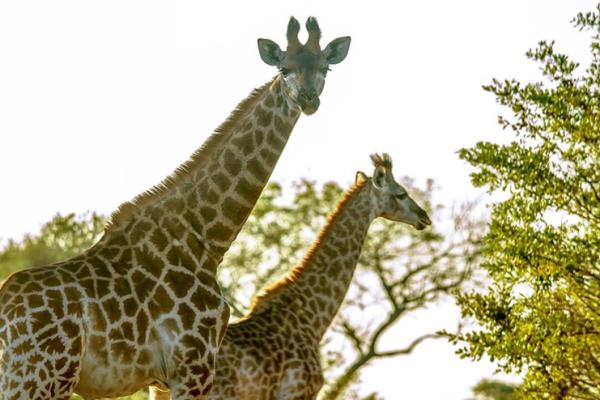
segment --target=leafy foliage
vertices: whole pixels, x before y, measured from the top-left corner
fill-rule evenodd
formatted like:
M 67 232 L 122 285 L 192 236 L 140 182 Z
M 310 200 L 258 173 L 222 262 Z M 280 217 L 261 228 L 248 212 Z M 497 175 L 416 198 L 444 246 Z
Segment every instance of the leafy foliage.
M 101 216 L 95 213 L 78 217 L 72 213 L 64 216 L 56 214 L 51 221 L 44 224 L 38 234 L 33 235 L 29 234 L 19 241 L 10 239 L 0 252 L 0 280 L 5 278 L 11 273 L 27 267 L 43 266 L 67 259 L 80 253 L 91 246 L 98 240 L 104 229 L 105 219 Z
M 515 399 L 516 385 L 495 380 L 483 379 L 472 389 L 476 400 L 511 400 Z
M 600 6 L 593 12 L 580 14 L 573 20 L 576 28 L 592 31 L 591 64 L 582 74 L 576 74 L 580 65 L 557 51 L 553 42 L 542 42 L 526 56 L 540 65 L 545 80 L 524 84 L 515 80 L 505 81 L 495 80 L 483 89 L 494 94 L 500 104 L 509 108 L 512 115 L 499 117 L 499 123 L 516 136 L 514 141 L 504 145 L 486 142 L 477 143 L 475 147 L 461 150 L 460 156 L 477 169 L 472 175 L 474 185 L 487 187 L 490 192 L 503 192 L 507 199 L 494 204 L 488 233 L 484 241 L 484 267 L 494 282 L 486 293 L 473 292 L 459 297 L 464 316 L 474 318 L 482 328 L 454 337 L 454 341 L 466 343 L 459 353 L 479 360 L 486 353 L 505 371 L 527 371 L 521 393 L 529 399 L 600 399 L 600 89 Z

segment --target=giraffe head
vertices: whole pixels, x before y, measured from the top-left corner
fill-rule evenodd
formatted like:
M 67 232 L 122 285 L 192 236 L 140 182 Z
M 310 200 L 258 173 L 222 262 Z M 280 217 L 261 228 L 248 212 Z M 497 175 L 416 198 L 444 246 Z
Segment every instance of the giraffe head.
M 372 161 L 375 167 L 373 176 L 370 180 L 372 187 L 371 193 L 374 199 L 374 206 L 376 210 L 376 216 L 385 218 L 394 221 L 402 222 L 411 225 L 418 230 L 425 229 L 426 226 L 431 225 L 431 221 L 425 210 L 424 210 L 409 196 L 405 188 L 396 181 L 392 173 L 392 161 L 389 155 L 385 153 L 381 155 L 375 154 L 371 156 Z M 356 179 L 369 180 L 363 172 L 358 171 Z
M 316 18 L 312 17 L 307 18 L 306 27 L 309 36 L 306 44 L 301 44 L 298 38 L 300 23 L 292 16 L 287 27 L 287 51 L 282 51 L 278 44 L 268 39 L 258 39 L 258 45 L 260 56 L 266 64 L 276 66 L 281 73 L 285 92 L 290 101 L 298 105 L 306 115 L 313 114 L 318 109 L 320 102 L 319 97 L 323 89 L 326 75 L 330 65 L 342 62 L 346 57 L 351 41 L 350 37 L 340 37 L 329 43 L 324 50 L 321 50 L 320 43 L 321 32 Z

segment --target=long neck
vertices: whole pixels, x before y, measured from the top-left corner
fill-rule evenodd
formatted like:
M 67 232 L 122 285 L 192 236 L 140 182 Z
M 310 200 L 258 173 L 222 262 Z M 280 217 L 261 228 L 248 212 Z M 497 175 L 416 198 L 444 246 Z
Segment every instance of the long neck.
M 350 285 L 368 229 L 374 217 L 370 200 L 370 185 L 360 184 L 348 191 L 339 203 L 301 263 L 280 280 L 274 284 L 255 300 L 251 314 L 258 313 L 270 307 L 274 307 L 281 312 L 288 310 L 295 318 L 299 318 L 314 335 L 320 340 L 336 315 Z
M 175 241 L 193 236 L 210 255 L 213 261 L 219 263 L 242 227 L 268 180 L 287 142 L 289 136 L 300 114 L 300 110 L 290 104 L 282 90 L 281 80 L 279 76 L 252 93 L 196 152 L 168 178 L 159 185 L 122 206 L 113 216 L 111 226 L 106 233 L 121 228 L 127 230 L 133 235 L 136 229 L 148 235 L 159 225 L 167 241 Z M 147 230 L 139 226 L 147 220 Z

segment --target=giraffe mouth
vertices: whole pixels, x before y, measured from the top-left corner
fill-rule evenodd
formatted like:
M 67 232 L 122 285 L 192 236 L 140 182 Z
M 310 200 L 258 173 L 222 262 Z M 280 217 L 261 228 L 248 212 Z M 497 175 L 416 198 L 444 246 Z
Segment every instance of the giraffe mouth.
M 422 223 L 418 222 L 420 223 L 415 224 L 414 227 L 415 229 L 420 231 L 425 229 L 427 226 L 426 224 Z
M 428 216 L 426 218 L 419 221 L 414 225 L 414 228 L 420 231 L 425 229 L 426 227 L 431 225 L 432 223 Z
M 310 99 L 305 99 L 301 98 L 299 99 L 299 103 L 300 107 L 305 115 L 311 115 L 315 113 L 318 109 L 320 104 L 320 101 L 318 97 L 314 97 Z

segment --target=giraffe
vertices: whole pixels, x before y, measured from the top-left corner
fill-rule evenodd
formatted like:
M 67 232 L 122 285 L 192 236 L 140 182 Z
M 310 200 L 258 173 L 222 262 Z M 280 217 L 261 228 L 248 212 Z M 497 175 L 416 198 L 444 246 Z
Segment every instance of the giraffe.
M 320 366 L 319 344 L 341 305 L 348 289 L 370 224 L 377 216 L 409 224 L 420 231 L 432 223 L 427 214 L 394 179 L 392 172 L 392 161 L 388 154 L 371 156 L 375 167 L 373 177 L 369 178 L 362 172 L 357 173 L 355 183 L 341 198 L 314 242 L 299 264 L 255 298 L 250 311 L 243 319 L 229 325 L 218 356 L 214 385 L 208 400 L 313 400 L 324 382 Z M 155 400 L 169 399 L 168 392 L 152 387 L 151 398 Z
M 298 41 L 299 23 L 293 16 L 288 23 L 286 52 L 269 39 L 258 39 L 259 54 L 265 63 L 278 67 L 279 73 L 270 81 L 250 94 L 191 157 L 160 184 L 118 207 L 98 243 L 77 257 L 53 265 L 23 270 L 10 276 L 0 290 L 0 400 L 25 399 L 68 399 L 73 391 L 88 399 L 123 396 L 155 382 L 169 388 L 174 399 L 196 399 L 208 393 L 212 380 L 215 358 L 229 318 L 229 310 L 216 280 L 216 269 L 244 223 L 269 178 L 295 124 L 301 113 L 311 115 L 317 110 L 328 66 L 345 60 L 350 44 L 350 37 L 336 38 L 321 51 L 319 26 L 314 16 L 307 19 L 308 40 L 304 45 Z

